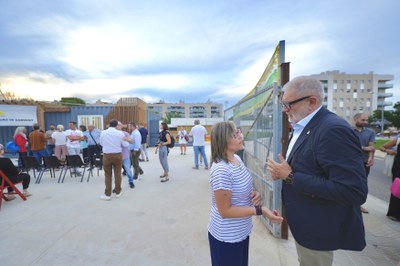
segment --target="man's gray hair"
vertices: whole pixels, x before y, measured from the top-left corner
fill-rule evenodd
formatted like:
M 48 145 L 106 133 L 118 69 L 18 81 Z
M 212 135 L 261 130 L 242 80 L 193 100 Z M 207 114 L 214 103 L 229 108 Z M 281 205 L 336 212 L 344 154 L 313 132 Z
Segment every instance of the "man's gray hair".
M 200 121 L 201 120 L 198 119 L 194 120 L 194 124 L 197 125 L 201 124 L 200 123 Z
M 321 104 L 323 103 L 324 95 L 323 87 L 321 82 L 318 80 L 314 78 L 307 76 L 300 76 L 293 79 L 286 84 L 284 85 L 283 90 L 284 92 L 288 90 L 294 90 L 296 93 L 298 98 L 299 97 L 312 96 L 310 95 L 316 96 L 318 103 Z

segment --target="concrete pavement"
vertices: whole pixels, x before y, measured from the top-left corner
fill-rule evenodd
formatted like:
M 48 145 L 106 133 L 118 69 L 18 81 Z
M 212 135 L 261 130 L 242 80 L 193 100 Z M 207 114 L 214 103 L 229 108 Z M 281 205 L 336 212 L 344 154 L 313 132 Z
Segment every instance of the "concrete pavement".
M 102 201 L 98 198 L 104 191 L 104 176 L 102 171 L 88 182 L 79 183 L 80 179 L 67 177 L 63 184 L 59 184 L 46 173 L 40 185 L 31 181 L 30 190 L 33 195 L 25 203 L 19 199 L 4 203 L 0 212 L 0 265 L 161 265 L 210 265 L 207 231 L 210 204 L 209 172 L 203 169 L 193 170 L 193 148 L 188 149 L 187 156 L 180 155 L 179 148 L 175 147 L 171 151 L 169 158 L 171 178 L 169 182 L 161 183 L 159 179 L 162 169 L 154 152 L 154 148 L 150 148 L 150 162 L 140 163 L 145 172 L 142 179 L 135 183 L 136 189 L 130 189 L 126 177 L 123 177 L 123 196 L 118 199 L 114 196 L 110 202 Z M 370 195 L 365 206 L 371 213 L 364 216 L 367 233 L 368 247 L 362 252 L 337 251 L 334 260 L 335 265 L 396 265 L 400 260 L 400 222 L 394 222 L 386 218 L 387 203 Z M 275 239 L 257 218 L 254 218 L 254 226 L 250 241 L 250 265 L 297 265 L 297 257 L 292 236 L 287 240 Z

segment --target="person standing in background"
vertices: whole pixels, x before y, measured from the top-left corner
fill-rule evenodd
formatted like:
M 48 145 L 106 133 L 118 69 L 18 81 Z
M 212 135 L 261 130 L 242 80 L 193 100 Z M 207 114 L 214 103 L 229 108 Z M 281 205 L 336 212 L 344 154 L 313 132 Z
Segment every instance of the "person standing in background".
M 159 160 L 162 167 L 164 171 L 163 175 L 160 176 L 161 180 L 161 182 L 165 182 L 169 181 L 169 172 L 168 157 L 169 149 L 167 145 L 171 144 L 171 139 L 172 137 L 169 131 L 168 132 L 168 127 L 167 123 L 163 122 L 160 125 L 160 129 L 159 138 L 156 146 L 159 154 Z
M 87 130 L 86 126 L 85 125 L 81 125 L 79 126 L 81 133 L 82 131 L 83 137 L 83 138 L 80 143 L 80 147 L 82 151 L 82 155 L 84 163 L 87 164 L 89 161 L 89 154 L 88 143 L 88 139 L 85 133 Z
M 182 155 L 186 155 L 186 148 L 189 137 L 186 130 L 185 130 L 183 126 L 181 126 L 179 131 L 178 134 L 179 143 L 180 149 L 180 154 Z
M 145 161 L 144 156 L 146 157 L 146 161 L 149 161 L 149 158 L 147 150 L 147 146 L 148 130 L 144 127 L 143 123 L 140 123 L 139 126 L 139 131 L 141 135 L 141 157 L 140 161 Z
M 366 114 L 358 113 L 353 116 L 354 122 L 354 131 L 359 138 L 361 144 L 361 148 L 363 153 L 363 160 L 367 178 L 370 172 L 370 168 L 374 163 L 374 157 L 375 149 L 374 145 L 376 141 L 375 138 L 375 133 L 373 130 L 366 127 L 368 124 L 368 117 Z M 368 214 L 369 212 L 368 210 L 361 206 L 361 212 Z
M 102 148 L 100 144 L 99 145 L 99 140 L 101 131 L 97 129 L 94 125 L 90 124 L 89 126 L 88 124 L 88 130 L 84 132 L 83 133 L 86 138 L 88 142 L 89 160 L 92 168 L 93 159 L 91 159 L 95 156 L 100 156 L 102 151 Z
M 29 138 L 31 143 L 31 150 L 34 156 L 40 165 L 42 165 L 42 158 L 47 155 L 46 144 L 47 142 L 45 134 L 42 130 L 40 130 L 39 124 L 36 123 L 32 125 L 33 131 L 29 134 Z
M 198 162 L 199 158 L 198 158 L 200 153 L 204 161 L 205 167 L 204 169 L 208 170 L 208 163 L 207 158 L 205 152 L 205 136 L 207 135 L 207 131 L 204 126 L 200 125 L 200 120 L 196 119 L 194 122 L 195 126 L 190 131 L 189 135 L 193 137 L 193 146 L 194 152 L 195 158 L 194 156 L 195 166 L 192 168 L 198 170 L 199 168 L 199 164 Z
M 18 161 L 18 167 L 21 169 L 23 167 L 22 160 L 23 157 L 27 156 L 27 152 L 28 142 L 26 134 L 26 128 L 24 127 L 17 127 L 14 134 L 14 140 L 15 144 L 19 147 L 18 156 L 19 154 Z
M 139 157 L 141 152 L 140 147 L 141 149 L 141 135 L 139 131 L 135 122 L 130 122 L 128 125 L 131 132 L 131 137 L 133 141 L 133 144 L 130 144 L 131 157 L 132 165 L 134 169 L 134 180 L 138 179 L 138 174 L 142 175 L 144 173 L 142 169 L 139 164 Z
M 83 141 L 83 133 L 79 130 L 76 128 L 77 124 L 75 121 L 71 121 L 70 123 L 69 121 L 69 128 L 66 132 L 67 138 L 67 147 L 69 155 L 80 155 L 81 148 L 80 143 L 82 139 Z
M 121 197 L 122 193 L 121 186 L 121 179 L 122 157 L 122 147 L 127 147 L 130 145 L 125 138 L 123 132 L 117 129 L 118 123 L 117 119 L 112 119 L 109 124 L 108 129 L 101 132 L 100 139 L 100 144 L 103 148 L 103 164 L 105 175 L 105 190 L 104 194 L 100 196 L 100 199 L 108 201 L 111 200 L 112 186 L 112 174 L 114 170 L 115 186 L 115 192 L 117 198 Z
M 63 125 L 59 124 L 58 126 L 57 124 L 57 129 L 52 135 L 55 145 L 55 155 L 63 166 L 64 162 L 65 164 L 65 159 L 68 154 L 68 150 L 66 145 L 67 143 L 67 136 Z
M 392 179 L 392 183 L 394 182 L 395 178 L 400 176 L 400 135 L 397 136 L 397 137 L 382 145 L 380 148 L 381 151 L 387 153 L 387 155 L 394 156 L 394 159 L 391 170 Z M 396 197 L 391 193 L 387 215 L 386 216 L 391 220 L 399 222 L 400 220 L 400 199 Z
M 131 155 L 130 151 L 129 146 L 124 147 L 123 145 L 122 147 L 122 168 L 124 169 L 125 173 L 128 178 L 129 185 L 132 190 L 135 187 L 133 179 L 133 176 L 131 168 Z M 130 136 L 130 134 L 126 131 L 125 131 L 127 128 L 123 126 L 123 125 L 119 120 L 118 123 L 117 129 L 122 131 L 124 135 L 125 140 L 130 144 L 132 144 L 133 140 Z
M 53 138 L 52 140 L 52 135 L 55 131 L 55 127 L 54 124 L 50 124 L 49 128 L 50 129 L 46 131 L 45 134 L 47 142 L 47 150 L 48 156 L 52 156 L 53 155 L 55 151 L 55 146 Z

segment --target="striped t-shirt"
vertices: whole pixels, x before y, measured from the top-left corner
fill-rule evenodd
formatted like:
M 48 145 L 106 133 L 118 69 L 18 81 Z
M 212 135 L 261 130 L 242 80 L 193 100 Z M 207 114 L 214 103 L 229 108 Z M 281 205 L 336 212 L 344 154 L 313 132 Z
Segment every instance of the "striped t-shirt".
M 214 191 L 222 189 L 225 190 L 230 190 L 232 194 L 231 201 L 231 206 L 252 206 L 251 195 L 253 188 L 252 177 L 239 157 L 240 156 L 234 155 L 240 163 L 239 166 L 223 161 L 212 164 L 210 177 L 212 202 L 210 224 L 209 222 L 208 231 L 213 237 L 222 242 L 235 243 L 245 240 L 250 234 L 252 229 L 252 217 L 238 218 L 222 218 L 218 210 L 215 199 Z

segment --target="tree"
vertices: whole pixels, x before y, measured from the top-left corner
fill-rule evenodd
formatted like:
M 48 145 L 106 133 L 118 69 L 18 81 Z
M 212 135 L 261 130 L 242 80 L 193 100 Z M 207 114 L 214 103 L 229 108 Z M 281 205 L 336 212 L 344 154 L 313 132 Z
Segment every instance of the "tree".
M 76 97 L 62 97 L 60 101 L 62 103 L 69 105 L 84 105 L 87 103 L 84 100 Z
M 171 124 L 171 119 L 174 118 L 179 118 L 181 117 L 181 113 L 174 111 L 170 111 L 172 112 L 167 112 L 165 113 L 165 117 L 162 118 L 163 122 L 168 123 L 166 124 Z
M 382 110 L 375 110 L 371 116 L 368 119 L 369 124 L 372 126 L 380 128 L 381 126 L 382 120 Z M 391 125 L 396 126 L 395 123 L 395 117 L 394 112 L 390 111 L 384 111 L 383 116 L 384 114 L 384 121 L 386 120 Z M 384 122 L 384 129 L 387 128 L 388 124 Z
M 395 103 L 393 107 L 394 109 L 394 111 L 392 113 L 392 121 L 391 121 L 393 125 L 394 126 L 398 128 L 400 128 L 400 102 L 396 102 L 398 103 Z

